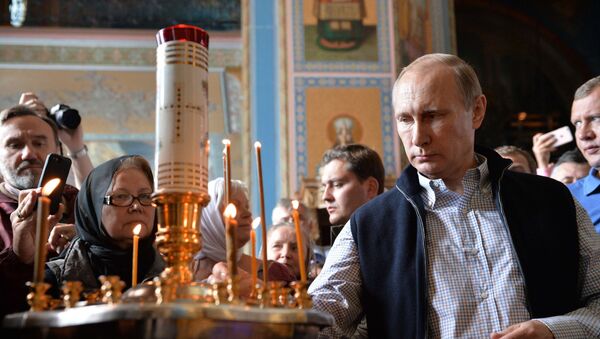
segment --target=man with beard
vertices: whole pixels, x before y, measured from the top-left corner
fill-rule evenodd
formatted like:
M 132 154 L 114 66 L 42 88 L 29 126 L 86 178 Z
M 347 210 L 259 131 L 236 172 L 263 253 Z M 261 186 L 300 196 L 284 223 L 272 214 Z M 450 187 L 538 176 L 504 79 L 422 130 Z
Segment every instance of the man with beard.
M 35 235 L 36 221 L 35 204 L 41 192 L 37 186 L 47 154 L 58 152 L 57 128 L 49 118 L 39 116 L 30 108 L 19 105 L 0 112 L 0 173 L 5 181 L 0 184 L 0 297 L 0 317 L 8 313 L 25 310 L 27 308 L 26 297 L 28 291 L 25 283 L 32 280 L 33 265 L 35 253 Z M 60 251 L 75 234 L 73 224 L 73 207 L 77 191 L 74 187 L 66 186 L 63 195 L 63 203 L 57 214 L 48 216 L 51 231 L 49 241 L 49 258 Z M 69 224 L 57 224 L 61 221 Z

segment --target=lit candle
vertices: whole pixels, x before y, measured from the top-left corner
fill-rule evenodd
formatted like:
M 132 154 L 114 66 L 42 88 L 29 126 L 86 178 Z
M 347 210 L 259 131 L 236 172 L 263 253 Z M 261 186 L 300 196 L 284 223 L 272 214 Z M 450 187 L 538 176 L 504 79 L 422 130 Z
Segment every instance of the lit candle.
M 250 236 L 251 244 L 251 278 L 252 288 L 255 288 L 257 280 L 257 274 L 256 249 L 256 234 L 255 230 L 261 222 L 261 218 L 259 216 L 253 220 L 252 225 Z
M 234 279 L 237 274 L 237 255 L 236 257 L 237 250 L 235 241 L 236 237 L 236 223 L 235 219 L 237 212 L 235 205 L 230 203 L 227 206 L 223 214 L 225 223 L 226 233 L 226 243 L 227 263 L 230 275 L 230 278 Z
M 138 256 L 139 238 L 139 234 L 141 230 L 142 225 L 138 224 L 133 230 L 133 248 L 132 271 L 132 282 L 131 286 L 133 287 L 137 285 L 138 261 Z
M 301 278 L 301 282 L 304 283 L 307 281 L 304 254 L 304 249 L 303 244 L 302 233 L 300 228 L 299 211 L 298 213 L 299 202 L 295 199 L 292 203 L 293 211 L 292 209 L 292 214 L 294 222 L 297 242 L 298 252 L 298 258 Z
M 259 186 L 260 208 L 260 216 L 261 220 L 265 220 L 264 194 L 263 183 L 262 169 L 261 152 L 261 143 L 257 141 L 254 145 L 255 147 L 257 169 L 258 181 Z M 267 286 L 268 273 L 267 252 L 266 245 L 267 247 L 267 237 L 266 224 L 261 222 L 262 244 L 262 251 L 263 273 L 263 286 Z
M 231 151 L 230 149 L 231 143 L 229 139 L 223 139 L 222 142 L 225 147 L 223 151 L 225 156 L 224 162 L 224 166 L 225 166 L 224 170 L 226 174 L 224 178 L 226 185 L 226 205 L 231 201 Z
M 36 223 L 36 235 L 35 239 L 36 249 L 36 254 L 34 260 L 34 272 L 33 283 L 44 283 L 44 271 L 47 254 L 47 248 L 46 246 L 48 237 L 49 227 L 48 220 L 50 203 L 51 203 L 49 196 L 56 187 L 60 184 L 61 180 L 56 178 L 47 182 L 42 189 L 41 196 L 38 197 Z

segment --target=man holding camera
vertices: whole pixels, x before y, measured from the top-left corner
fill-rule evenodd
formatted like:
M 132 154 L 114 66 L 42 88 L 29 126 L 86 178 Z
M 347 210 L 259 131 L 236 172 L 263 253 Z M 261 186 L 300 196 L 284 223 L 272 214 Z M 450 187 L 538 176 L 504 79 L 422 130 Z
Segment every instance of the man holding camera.
M 32 108 L 23 105 L 19 105 L 0 112 L 0 173 L 5 181 L 0 184 L 0 298 L 0 319 L 4 314 L 27 309 L 26 296 L 28 292 L 25 283 L 31 280 L 35 253 L 35 235 L 36 221 L 35 204 L 41 191 L 37 186 L 47 154 L 58 152 L 58 135 L 56 126 L 48 117 L 38 115 Z M 75 236 L 73 208 L 77 192 L 76 188 L 66 185 L 63 195 L 63 203 L 57 214 L 48 217 L 51 230 L 48 249 L 57 253 Z M 58 224 L 59 220 L 69 224 Z
M 49 111 L 44 104 L 34 93 L 27 92 L 21 94 L 19 104 L 27 106 L 31 108 L 39 115 L 43 117 L 47 117 L 54 121 L 58 129 L 58 137 L 60 141 L 66 148 L 66 154 L 72 161 L 72 167 L 75 178 L 75 186 L 79 187 L 88 174 L 94 168 L 87 152 L 87 147 L 84 143 L 83 138 L 83 130 L 81 124 L 81 119 L 77 110 L 73 109 L 68 106 L 61 104 L 56 105 Z

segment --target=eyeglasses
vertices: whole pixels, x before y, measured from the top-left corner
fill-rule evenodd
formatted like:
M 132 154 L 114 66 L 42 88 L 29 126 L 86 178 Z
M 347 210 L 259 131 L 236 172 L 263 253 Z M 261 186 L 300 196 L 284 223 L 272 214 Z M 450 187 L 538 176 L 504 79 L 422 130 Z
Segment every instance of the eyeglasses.
M 131 206 L 134 200 L 138 200 L 139 203 L 144 206 L 152 206 L 152 193 L 143 193 L 137 196 L 132 195 L 127 193 L 114 193 L 116 194 L 104 196 L 103 204 L 110 205 L 122 207 L 127 207 Z

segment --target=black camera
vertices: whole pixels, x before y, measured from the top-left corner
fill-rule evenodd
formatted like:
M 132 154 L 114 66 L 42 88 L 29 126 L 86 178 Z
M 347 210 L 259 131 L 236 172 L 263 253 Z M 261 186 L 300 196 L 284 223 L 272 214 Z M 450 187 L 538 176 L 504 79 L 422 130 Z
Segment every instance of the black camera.
M 61 129 L 65 129 L 74 130 L 79 126 L 81 122 L 81 118 L 79 114 L 78 110 L 72 108 L 66 105 L 62 104 L 57 104 L 51 108 L 49 116 L 57 125 Z

